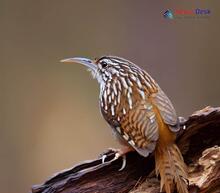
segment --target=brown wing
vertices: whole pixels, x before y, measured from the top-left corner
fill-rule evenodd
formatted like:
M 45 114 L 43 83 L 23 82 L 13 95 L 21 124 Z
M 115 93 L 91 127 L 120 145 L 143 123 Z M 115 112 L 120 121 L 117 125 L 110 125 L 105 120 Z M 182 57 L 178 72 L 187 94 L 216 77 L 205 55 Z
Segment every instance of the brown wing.
M 122 118 L 120 122 L 121 131 L 123 131 L 122 136 L 137 152 L 143 156 L 147 157 L 149 153 L 150 153 L 155 149 L 156 143 L 159 137 L 158 126 L 155 113 L 153 109 L 154 108 L 150 102 L 142 101 L 141 101 L 137 103 L 139 104 L 134 105 L 132 109 L 129 109 L 126 113 Z
M 159 110 L 164 122 L 170 126 L 171 131 L 176 132 L 174 131 L 178 131 L 178 118 L 176 114 L 176 112 L 171 102 L 164 92 L 159 88 L 158 87 L 158 92 L 153 94 L 152 96 L 153 102 L 157 107 Z

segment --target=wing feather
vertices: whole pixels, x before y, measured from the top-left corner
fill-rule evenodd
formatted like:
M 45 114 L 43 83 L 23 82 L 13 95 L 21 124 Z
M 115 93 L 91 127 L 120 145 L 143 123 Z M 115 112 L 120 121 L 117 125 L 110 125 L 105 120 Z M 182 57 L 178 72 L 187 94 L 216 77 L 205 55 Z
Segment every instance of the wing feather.
M 156 105 L 159 110 L 162 117 L 164 121 L 169 127 L 171 131 L 175 132 L 179 130 L 178 123 L 179 122 L 178 118 L 176 114 L 176 112 L 171 102 L 164 92 L 159 88 L 157 93 L 154 93 L 152 96 L 154 104 Z
M 154 113 L 151 103 L 146 103 L 146 101 L 142 101 L 144 102 L 140 102 L 131 109 L 126 113 L 121 120 L 120 124 L 122 129 L 129 137 L 127 140 L 128 142 L 137 152 L 143 156 L 147 157 L 149 153 L 150 153 L 154 150 L 156 145 L 156 141 L 158 140 L 159 134 L 157 121 L 155 116 Z M 129 143 L 131 140 L 135 143 Z

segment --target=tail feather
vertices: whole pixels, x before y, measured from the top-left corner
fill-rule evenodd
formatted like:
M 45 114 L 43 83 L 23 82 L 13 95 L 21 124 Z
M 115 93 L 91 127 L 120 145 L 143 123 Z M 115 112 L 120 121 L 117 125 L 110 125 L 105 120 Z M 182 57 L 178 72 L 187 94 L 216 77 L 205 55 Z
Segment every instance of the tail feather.
M 172 193 L 175 187 L 176 186 L 178 193 L 188 193 L 187 184 L 187 180 L 186 182 L 187 176 L 187 168 L 184 162 L 181 154 L 178 148 L 175 144 L 172 144 L 166 147 L 162 146 L 163 145 L 158 144 L 155 154 L 156 166 L 156 170 L 157 176 L 159 172 L 160 173 L 161 179 L 161 192 L 163 189 L 168 193 Z

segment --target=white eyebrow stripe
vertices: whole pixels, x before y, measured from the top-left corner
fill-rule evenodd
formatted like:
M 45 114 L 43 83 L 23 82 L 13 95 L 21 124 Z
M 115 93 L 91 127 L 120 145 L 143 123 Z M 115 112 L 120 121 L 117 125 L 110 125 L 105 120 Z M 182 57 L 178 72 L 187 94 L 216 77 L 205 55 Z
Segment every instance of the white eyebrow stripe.
M 125 63 L 119 60 L 114 58 L 114 59 L 112 59 L 113 63 L 114 61 L 116 65 L 118 62 L 120 64 Z
M 106 62 L 108 64 L 114 64 L 112 61 L 112 60 L 105 58 L 103 60 L 102 58 L 99 62 L 99 63 L 104 62 Z

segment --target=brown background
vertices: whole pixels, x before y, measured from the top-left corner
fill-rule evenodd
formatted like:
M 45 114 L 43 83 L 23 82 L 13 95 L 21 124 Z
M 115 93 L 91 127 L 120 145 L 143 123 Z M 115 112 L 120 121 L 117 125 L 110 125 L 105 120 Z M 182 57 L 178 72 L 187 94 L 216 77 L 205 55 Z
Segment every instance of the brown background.
M 108 147 L 117 147 L 110 130 L 100 115 L 98 105 L 98 84 L 91 77 L 84 67 L 76 64 L 70 65 L 59 63 L 60 59 L 72 56 L 96 57 L 105 54 L 109 54 L 121 56 L 131 60 L 144 68 L 155 78 L 171 99 L 179 115 L 187 116 L 196 110 L 208 105 L 219 106 L 220 91 L 219 84 L 220 79 L 219 74 L 220 67 L 219 62 L 220 40 L 219 42 L 220 8 L 220 1 L 199 1 L 180 3 L 169 3 L 164 1 L 124 0 L 117 1 L 97 0 L 90 1 L 80 0 L 76 1 L 64 0 L 32 0 L 20 1 L 0 0 L 0 51 L 1 55 L 0 72 L 0 133 L 0 185 L 2 193 L 17 193 L 28 192 L 32 184 L 40 183 L 53 173 L 68 167 L 82 160 L 95 158 L 101 152 Z M 211 10 L 211 15 L 205 19 L 183 19 L 165 20 L 162 15 L 167 8 L 172 9 L 184 9 L 207 8 Z

